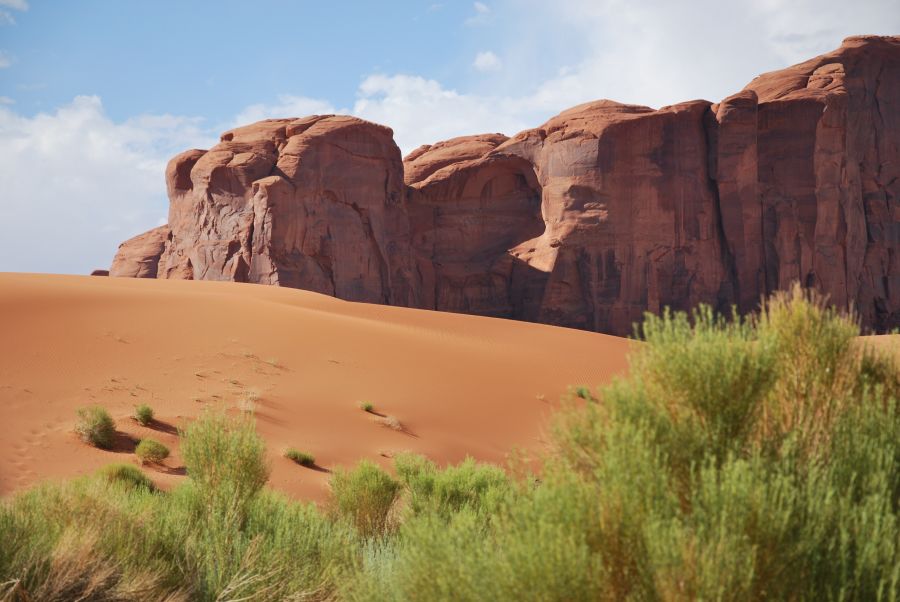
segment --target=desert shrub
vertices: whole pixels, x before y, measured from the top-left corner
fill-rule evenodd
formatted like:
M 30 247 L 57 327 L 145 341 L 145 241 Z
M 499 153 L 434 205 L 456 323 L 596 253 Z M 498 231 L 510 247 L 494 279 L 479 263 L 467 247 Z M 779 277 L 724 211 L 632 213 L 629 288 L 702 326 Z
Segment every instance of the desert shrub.
M 116 430 L 114 421 L 106 409 L 101 406 L 96 405 L 78 409 L 75 431 L 83 441 L 101 449 L 108 449 L 112 447 Z
M 146 438 L 141 440 L 136 447 L 135 453 L 143 464 L 151 463 L 156 464 L 161 462 L 170 455 L 170 450 L 163 444 L 153 439 Z
M 389 517 L 402 485 L 374 463 L 363 460 L 352 470 L 337 470 L 331 480 L 331 493 L 330 508 L 333 515 L 347 519 L 354 525 L 363 537 L 370 537 L 384 534 L 389 526 Z
M 302 452 L 294 448 L 290 448 L 284 451 L 284 457 L 285 457 L 303 466 L 310 467 L 315 465 L 315 457 L 311 454 L 306 452 Z
M 223 414 L 208 412 L 190 424 L 182 434 L 181 453 L 189 476 L 203 497 L 219 511 L 239 517 L 248 503 L 260 490 L 269 477 L 269 468 L 265 456 L 265 443 L 256 432 L 253 420 L 247 416 L 231 418 Z
M 154 418 L 154 410 L 148 405 L 142 404 L 135 407 L 134 418 L 139 424 L 146 426 L 152 423 Z
M 235 587 L 243 591 L 252 585 L 244 582 L 244 567 L 255 562 L 255 548 L 244 527 L 249 508 L 268 478 L 269 468 L 265 455 L 265 443 L 256 431 L 252 415 L 245 414 L 232 418 L 220 413 L 208 412 L 190 424 L 182 434 L 181 452 L 192 487 L 184 490 L 182 500 L 194 517 L 197 533 L 192 543 L 201 590 L 219 596 L 223 591 L 235 596 Z
M 365 412 L 373 412 L 374 408 L 374 405 L 370 402 L 366 401 L 362 401 L 358 403 L 360 408 L 361 409 Z
M 148 477 L 139 469 L 131 464 L 120 463 L 107 465 L 97 472 L 100 476 L 111 482 L 121 483 L 132 488 L 144 488 L 148 490 L 154 490 L 155 486 L 149 477 Z
M 408 508 L 416 515 L 431 512 L 446 518 L 466 507 L 478 513 L 489 514 L 497 509 L 498 504 L 510 490 L 509 478 L 503 470 L 493 465 L 476 463 L 473 458 L 468 458 L 458 465 L 441 470 L 433 462 L 422 456 L 408 453 L 399 455 L 394 459 L 397 475 L 408 491 Z

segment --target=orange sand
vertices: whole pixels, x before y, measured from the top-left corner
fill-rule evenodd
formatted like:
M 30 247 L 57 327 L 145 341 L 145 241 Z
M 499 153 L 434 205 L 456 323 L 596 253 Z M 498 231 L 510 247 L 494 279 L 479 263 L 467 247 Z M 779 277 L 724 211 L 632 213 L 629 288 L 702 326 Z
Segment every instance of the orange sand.
M 327 492 L 328 470 L 369 458 L 389 468 L 392 454 L 404 450 L 419 452 L 439 462 L 458 462 L 468 455 L 484 461 L 502 462 L 513 449 L 540 450 L 544 445 L 549 415 L 569 385 L 599 385 L 626 371 L 627 339 L 527 323 L 347 302 L 305 291 L 231 283 L 141 280 L 94 277 L 0 274 L 0 494 L 7 494 L 43 479 L 84 474 L 110 462 L 136 462 L 130 440 L 152 435 L 174 451 L 162 468 L 144 469 L 163 488 L 184 478 L 176 430 L 208 406 L 235 411 L 241 406 L 254 405 L 258 429 L 267 441 L 272 465 L 271 485 L 297 497 L 322 500 Z M 110 410 L 122 434 L 116 451 L 102 451 L 81 443 L 72 431 L 77 407 L 100 403 Z M 357 406 L 361 400 L 371 401 L 378 412 L 398 418 L 407 433 L 383 426 Z M 280 456 L 286 446 L 313 453 L 321 470 L 301 467 Z M 159 423 L 143 428 L 129 417 L 140 402 L 153 406 Z

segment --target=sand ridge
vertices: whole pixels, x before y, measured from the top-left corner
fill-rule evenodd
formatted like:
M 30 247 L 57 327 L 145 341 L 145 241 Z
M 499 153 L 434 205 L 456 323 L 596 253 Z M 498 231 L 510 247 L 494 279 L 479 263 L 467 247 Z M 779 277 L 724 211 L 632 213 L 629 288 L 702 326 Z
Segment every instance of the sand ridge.
M 616 337 L 530 323 L 348 302 L 309 292 L 261 285 L 0 273 L 0 424 L 0 494 L 7 494 L 47 478 L 76 476 L 115 461 L 135 462 L 133 440 L 151 435 L 174 450 L 164 467 L 144 469 L 158 483 L 167 488 L 185 476 L 178 452 L 177 429 L 209 407 L 235 412 L 253 408 L 259 431 L 267 441 L 272 465 L 271 485 L 296 497 L 323 500 L 327 492 L 328 471 L 367 458 L 389 467 L 391 456 L 404 449 L 421 453 L 439 462 L 458 462 L 468 455 L 484 461 L 502 462 L 513 449 L 543 450 L 548 418 L 569 386 L 602 384 L 626 370 L 629 341 Z M 103 451 L 84 445 L 72 431 L 77 407 L 100 403 L 111 411 L 121 434 L 113 451 Z M 301 468 L 280 455 L 287 446 L 314 453 L 319 469 Z M 159 421 L 145 428 L 130 418 L 135 404 L 151 404 Z M 361 411 L 358 405 L 363 400 L 372 402 L 379 413 L 400 420 L 402 431 L 378 423 L 381 417 Z

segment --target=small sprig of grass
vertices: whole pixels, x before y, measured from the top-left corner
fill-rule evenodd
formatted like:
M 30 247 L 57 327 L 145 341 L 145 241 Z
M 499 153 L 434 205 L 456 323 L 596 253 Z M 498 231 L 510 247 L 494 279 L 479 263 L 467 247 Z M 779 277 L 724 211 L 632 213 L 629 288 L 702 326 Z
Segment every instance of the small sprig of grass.
M 136 421 L 143 426 L 147 426 L 153 422 L 154 416 L 154 411 L 148 404 L 142 404 L 135 407 L 134 416 L 133 416 Z
M 574 389 L 575 393 L 578 397 L 587 401 L 591 401 L 596 402 L 597 400 L 593 395 L 588 387 L 584 386 L 579 386 Z
M 365 401 L 360 401 L 359 404 L 360 409 L 361 409 L 365 412 L 372 413 L 374 410 L 374 406 L 371 402 Z

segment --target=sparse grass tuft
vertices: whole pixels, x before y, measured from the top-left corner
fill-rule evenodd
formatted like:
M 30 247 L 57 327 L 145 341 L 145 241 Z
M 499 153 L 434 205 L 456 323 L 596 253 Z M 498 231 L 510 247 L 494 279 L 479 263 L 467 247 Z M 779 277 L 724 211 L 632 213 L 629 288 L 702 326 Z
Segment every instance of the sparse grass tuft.
M 400 420 L 393 416 L 384 416 L 377 419 L 376 422 L 380 425 L 393 430 L 400 431 L 405 431 L 405 427 L 400 421 Z
M 579 386 L 574 388 L 574 392 L 576 396 L 582 399 L 589 401 L 598 401 L 592 394 L 590 388 L 583 386 Z
M 116 430 L 114 421 L 107 410 L 101 406 L 96 405 L 77 409 L 77 415 L 78 419 L 76 424 L 75 431 L 83 441 L 101 449 L 108 449 L 112 447 Z
M 374 411 L 374 407 L 373 403 L 366 401 L 360 401 L 359 404 L 360 409 L 361 409 L 365 412 L 366 412 L 370 413 Z
M 294 448 L 290 448 L 284 451 L 284 457 L 289 459 L 302 466 L 311 467 L 315 465 L 315 457 L 311 454 L 306 452 L 302 452 Z
M 135 407 L 134 418 L 138 423 L 144 426 L 147 426 L 153 422 L 154 416 L 154 411 L 148 404 L 142 404 Z
M 153 439 L 145 438 L 140 441 L 136 447 L 135 453 L 143 464 L 158 464 L 169 456 L 170 450 L 163 444 Z

